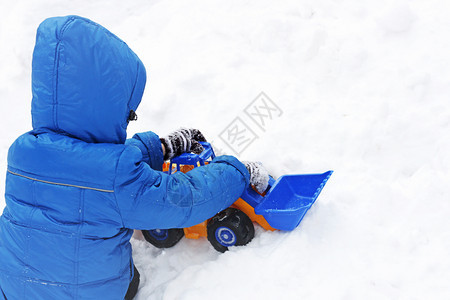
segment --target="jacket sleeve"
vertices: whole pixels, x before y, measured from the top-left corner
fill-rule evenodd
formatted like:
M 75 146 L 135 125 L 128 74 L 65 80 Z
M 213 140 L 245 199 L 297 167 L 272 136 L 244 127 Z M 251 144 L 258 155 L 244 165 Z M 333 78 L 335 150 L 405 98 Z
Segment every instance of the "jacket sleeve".
M 140 149 L 143 157 L 143 161 L 150 165 L 151 168 L 155 170 L 162 171 L 163 161 L 164 163 L 163 156 L 162 147 L 158 135 L 150 131 L 146 132 L 140 133 L 135 134 L 132 138 L 126 140 L 125 145 L 132 145 Z
M 148 164 L 143 161 L 144 157 L 140 150 L 135 147 L 127 146 L 123 152 L 118 162 L 115 187 L 116 200 L 122 217 L 124 227 L 132 229 L 154 229 L 179 228 L 192 226 L 202 222 L 229 206 L 239 198 L 249 181 L 249 173 L 243 164 L 232 156 L 223 156 L 217 157 L 208 165 L 196 168 L 188 173 L 177 172 L 171 175 L 158 171 L 153 170 Z

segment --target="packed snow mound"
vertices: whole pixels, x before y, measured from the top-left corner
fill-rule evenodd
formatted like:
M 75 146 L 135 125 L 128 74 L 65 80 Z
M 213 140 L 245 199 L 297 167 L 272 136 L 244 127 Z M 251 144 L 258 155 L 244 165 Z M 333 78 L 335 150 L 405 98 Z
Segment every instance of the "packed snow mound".
M 5 180 L 8 147 L 17 136 L 31 129 L 31 58 L 37 25 L 46 17 L 73 14 L 81 15 L 102 24 L 123 39 L 139 56 L 147 67 L 148 82 L 142 103 L 137 112 L 139 120 L 130 124 L 129 136 L 136 132 L 149 130 L 163 134 L 183 126 L 200 129 L 218 152 L 236 155 L 242 160 L 261 161 L 273 176 L 297 173 L 320 173 L 331 169 L 335 171 L 317 200 L 297 229 L 291 232 L 267 232 L 257 226 L 254 240 L 247 246 L 234 248 L 223 254 L 217 253 L 207 241 L 182 239 L 175 247 L 163 250 L 154 248 L 137 234 L 132 240 L 134 259 L 142 279 L 137 299 L 372 299 L 449 299 L 450 250 L 450 148 L 449 67 L 448 2 L 443 0 L 344 1 L 236 1 L 90 1 L 62 2 L 54 0 L 36 1 L 1 1 L 0 8 L 4 13 L 0 22 L 0 164 L 0 182 Z M 248 134 L 241 140 L 230 134 L 238 126 Z

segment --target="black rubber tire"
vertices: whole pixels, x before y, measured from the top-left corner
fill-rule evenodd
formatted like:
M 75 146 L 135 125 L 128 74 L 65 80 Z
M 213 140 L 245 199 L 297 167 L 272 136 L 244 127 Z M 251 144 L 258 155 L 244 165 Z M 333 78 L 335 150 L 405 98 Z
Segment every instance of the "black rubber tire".
M 135 266 L 133 266 L 134 270 L 134 274 L 131 282 L 130 283 L 124 300 L 132 300 L 136 296 L 138 289 L 140 281 L 140 274 Z
M 177 228 L 161 230 L 158 229 L 154 230 L 142 230 L 143 235 L 146 241 L 158 248 L 168 248 L 172 247 L 178 243 L 184 235 L 183 229 Z M 162 231 L 165 234 L 161 234 Z
M 216 250 L 223 253 L 228 250 L 229 247 L 234 246 L 240 246 L 248 244 L 254 237 L 255 232 L 253 223 L 245 213 L 235 208 L 228 208 L 216 214 L 208 223 L 207 228 L 207 237 L 209 241 Z

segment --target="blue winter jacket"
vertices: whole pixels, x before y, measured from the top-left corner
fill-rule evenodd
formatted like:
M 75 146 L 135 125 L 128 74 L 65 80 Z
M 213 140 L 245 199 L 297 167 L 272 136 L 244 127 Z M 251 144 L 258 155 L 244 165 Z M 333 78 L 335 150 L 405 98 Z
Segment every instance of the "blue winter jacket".
M 123 299 L 132 277 L 132 261 L 130 239 L 134 229 L 185 227 L 197 224 L 232 204 L 248 183 L 249 173 L 238 160 L 229 156 L 218 157 L 209 165 L 197 168 L 185 174 L 179 172 L 170 176 L 161 172 L 163 156 L 158 136 L 150 132 L 138 134 L 126 141 L 127 120 L 131 110 L 136 110 L 144 90 L 146 75 L 143 64 L 124 42 L 101 26 L 89 20 L 75 16 L 49 18 L 39 26 L 33 55 L 32 90 L 32 120 L 33 130 L 19 137 L 9 149 L 5 196 L 6 206 L 0 220 L 0 295 L 10 299 Z

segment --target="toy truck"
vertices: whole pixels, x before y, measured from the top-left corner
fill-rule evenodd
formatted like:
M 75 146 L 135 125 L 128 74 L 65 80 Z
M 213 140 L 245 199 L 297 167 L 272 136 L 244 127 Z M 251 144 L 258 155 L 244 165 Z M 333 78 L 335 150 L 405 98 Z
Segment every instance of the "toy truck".
M 328 171 L 322 174 L 308 174 L 286 175 L 280 177 L 276 180 L 270 176 L 269 185 L 264 193 L 259 193 L 251 186 L 245 189 L 242 195 L 234 202 L 232 206 L 218 213 L 212 218 L 192 227 L 182 228 L 143 230 L 144 238 L 153 245 L 159 248 L 166 248 L 174 246 L 183 236 L 192 239 L 206 237 L 215 249 L 220 252 L 226 252 L 230 246 L 246 245 L 254 238 L 254 222 L 267 230 L 276 230 L 291 231 L 298 226 L 309 209 L 314 203 L 333 171 Z M 185 153 L 164 164 L 163 171 L 172 174 L 176 172 L 188 172 L 194 168 L 208 164 L 215 156 L 213 149 L 209 143 L 201 142 L 204 148 L 202 154 Z

